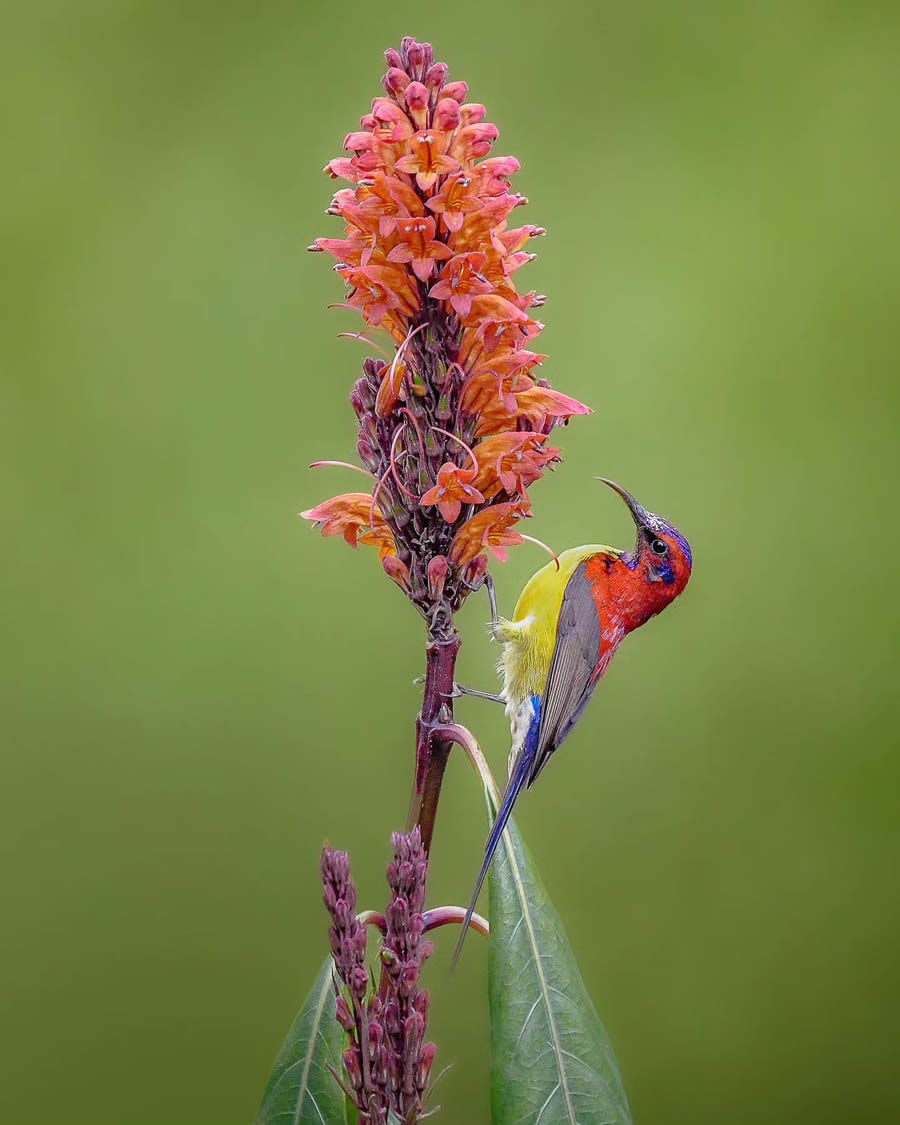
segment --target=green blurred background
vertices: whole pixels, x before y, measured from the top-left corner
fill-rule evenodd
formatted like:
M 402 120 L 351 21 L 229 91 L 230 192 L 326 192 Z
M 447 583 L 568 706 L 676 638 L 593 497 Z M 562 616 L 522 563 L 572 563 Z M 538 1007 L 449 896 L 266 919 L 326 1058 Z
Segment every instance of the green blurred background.
M 894 1119 L 898 969 L 896 683 L 897 6 L 845 3 L 485 5 L 121 2 L 88 1 L 6 9 L 0 70 L 4 110 L 2 403 L 4 668 L 2 674 L 3 1015 L 0 1120 L 21 1125 L 220 1125 L 251 1120 L 275 1052 L 325 952 L 325 920 L 315 873 L 322 840 L 351 849 L 363 906 L 382 904 L 389 832 L 406 818 L 423 628 L 369 554 L 315 537 L 296 511 L 358 483 L 339 470 L 305 471 L 312 459 L 354 455 L 348 393 L 364 351 L 335 333 L 356 327 L 325 260 L 303 252 L 313 237 L 338 229 L 322 214 L 333 190 L 320 171 L 379 90 L 383 49 L 408 32 L 429 40 L 502 130 L 494 153 L 518 155 L 529 220 L 550 229 L 526 283 L 547 294 L 546 375 L 596 410 L 561 433 L 566 464 L 534 490 L 533 532 L 555 545 L 632 539 L 627 512 L 592 476 L 609 473 L 680 525 L 694 545 L 695 577 L 683 600 L 624 649 L 576 735 L 521 808 L 520 820 L 620 1057 L 639 1123 L 861 1123 Z M 438 1095 L 446 1125 L 487 1122 L 485 948 L 473 938 L 457 976 L 448 977 L 450 937 L 427 972 L 440 1064 L 455 1063 Z M 466 900 L 485 835 L 478 785 L 462 760 L 451 762 L 435 843 L 431 901 Z M 485 639 L 486 604 L 475 598 L 461 615 L 463 682 L 491 686 L 495 653 Z M 508 746 L 504 717 L 485 703 L 459 705 L 501 776 Z M 543 557 L 525 546 L 497 576 L 504 608 Z

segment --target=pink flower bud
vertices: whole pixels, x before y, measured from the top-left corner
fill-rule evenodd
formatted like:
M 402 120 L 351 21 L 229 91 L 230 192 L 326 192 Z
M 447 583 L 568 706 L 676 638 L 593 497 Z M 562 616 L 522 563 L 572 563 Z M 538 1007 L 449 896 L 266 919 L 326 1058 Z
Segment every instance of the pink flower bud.
M 436 602 L 441 599 L 446 579 L 450 569 L 448 561 L 444 555 L 438 555 L 431 559 L 427 567 L 428 583 L 428 591 L 431 598 Z
M 413 40 L 407 47 L 406 51 L 407 67 L 408 72 L 416 79 L 420 79 L 424 74 L 426 66 L 431 64 L 425 49 L 430 53 L 430 45 L 426 44 L 421 44 Z
M 430 1042 L 424 1045 L 419 1053 L 417 1080 L 417 1084 L 420 1091 L 426 1088 L 431 1069 L 436 1055 L 436 1048 L 434 1043 Z
M 480 586 L 488 567 L 488 561 L 487 556 L 482 554 L 475 558 L 466 569 L 465 576 L 466 582 L 476 588 Z
M 410 79 L 404 70 L 398 67 L 390 67 L 384 76 L 382 81 L 388 93 L 399 100 L 403 92 L 410 83 Z
M 405 100 L 407 108 L 417 127 L 421 129 L 426 127 L 428 120 L 428 90 L 422 83 L 415 81 L 409 84 L 405 91 Z
M 464 81 L 456 81 L 444 85 L 442 92 L 444 96 L 452 98 L 461 104 L 464 102 L 468 92 L 468 84 Z
M 430 66 L 426 73 L 424 81 L 429 90 L 433 92 L 439 91 L 446 80 L 449 70 L 446 64 L 442 62 L 437 62 Z
M 401 562 L 397 557 L 389 556 L 382 560 L 382 565 L 385 572 L 402 590 L 406 590 L 409 577 L 409 571 L 405 564 Z
M 451 98 L 443 97 L 436 106 L 434 117 L 434 127 L 440 131 L 449 132 L 455 129 L 460 124 L 460 108 L 457 102 Z

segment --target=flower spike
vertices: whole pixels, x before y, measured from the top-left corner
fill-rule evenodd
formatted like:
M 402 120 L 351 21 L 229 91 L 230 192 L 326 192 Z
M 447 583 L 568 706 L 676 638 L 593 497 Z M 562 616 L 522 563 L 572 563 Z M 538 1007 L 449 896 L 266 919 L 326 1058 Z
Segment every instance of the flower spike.
M 546 440 L 554 428 L 590 408 L 551 387 L 535 370 L 547 358 L 531 345 L 543 326 L 530 313 L 544 298 L 518 290 L 513 276 L 534 258 L 525 245 L 545 231 L 534 224 L 512 225 L 511 216 L 528 201 L 509 187 L 520 163 L 513 156 L 490 154 L 499 134 L 482 103 L 470 101 L 467 83 L 448 80 L 448 67 L 434 58 L 431 46 L 407 37 L 399 50 L 387 50 L 383 92 L 344 140 L 345 153 L 328 164 L 328 175 L 348 182 L 334 194 L 328 213 L 343 222 L 341 237 L 317 239 L 311 249 L 331 255 L 348 289 L 344 305 L 360 312 L 365 328 L 354 337 L 367 343 L 366 329 L 382 327 L 395 344 L 386 362 L 369 358 L 350 398 L 359 421 L 358 458 L 375 483 L 370 493 L 337 497 L 304 513 L 328 535 L 342 534 L 348 543 L 376 546 L 386 570 L 433 627 L 449 620 L 485 569 L 487 553 L 503 562 L 508 548 L 528 540 L 514 526 L 530 513 L 529 489 L 561 456 Z

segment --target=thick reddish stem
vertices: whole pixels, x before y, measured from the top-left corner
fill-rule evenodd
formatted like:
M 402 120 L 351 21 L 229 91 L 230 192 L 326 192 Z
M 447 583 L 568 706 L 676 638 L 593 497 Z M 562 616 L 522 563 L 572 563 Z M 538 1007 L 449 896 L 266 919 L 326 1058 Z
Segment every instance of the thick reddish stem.
M 423 847 L 430 852 L 442 780 L 452 744 L 451 740 L 434 736 L 434 729 L 452 723 L 455 664 L 462 641 L 454 630 L 447 634 L 431 638 L 426 649 L 426 675 L 422 709 L 416 722 L 416 774 L 410 809 L 410 825 L 419 825 Z

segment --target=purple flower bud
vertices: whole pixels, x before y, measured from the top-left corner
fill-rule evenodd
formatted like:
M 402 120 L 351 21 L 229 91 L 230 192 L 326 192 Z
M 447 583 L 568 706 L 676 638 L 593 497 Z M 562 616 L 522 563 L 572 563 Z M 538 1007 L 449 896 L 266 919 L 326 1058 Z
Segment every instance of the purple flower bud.
M 369 408 L 366 404 L 364 397 L 358 388 L 358 383 L 351 392 L 350 397 L 351 406 L 358 419 L 362 419 L 364 415 L 368 412 Z
M 401 1034 L 402 1030 L 402 1024 L 400 1018 L 398 1005 L 396 1001 L 391 1000 L 384 1005 L 384 1022 L 389 1035 L 394 1036 Z
M 372 472 L 377 472 L 381 465 L 381 460 L 380 453 L 374 449 L 369 441 L 365 436 L 361 436 L 357 443 L 357 453 L 360 460 L 364 466 Z
M 355 1019 L 343 995 L 338 995 L 336 1005 L 336 1020 L 347 1033 L 352 1032 L 355 1028 Z
M 355 965 L 351 971 L 349 983 L 352 991 L 354 995 L 360 998 L 364 996 L 368 986 L 368 974 L 364 966 L 360 965 Z
M 357 1048 L 349 1047 L 344 1052 L 343 1057 L 345 1066 L 351 1086 L 356 1090 L 361 1090 L 363 1082 L 361 1062 Z

